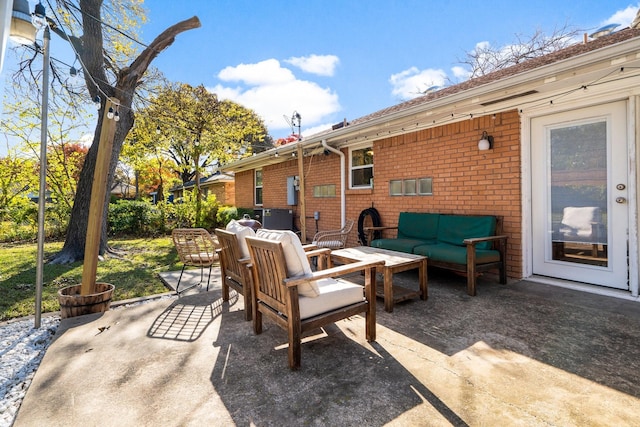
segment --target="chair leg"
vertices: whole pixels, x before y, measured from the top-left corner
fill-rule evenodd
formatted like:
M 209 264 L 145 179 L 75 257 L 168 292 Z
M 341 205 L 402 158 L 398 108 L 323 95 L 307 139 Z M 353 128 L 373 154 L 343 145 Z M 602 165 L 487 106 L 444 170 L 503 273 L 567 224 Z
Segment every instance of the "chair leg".
M 178 291 L 182 276 L 184 271 L 186 267 L 186 264 L 183 264 L 183 265 L 178 282 L 176 286 L 176 294 L 179 295 L 179 291 Z
M 253 324 L 254 332 L 257 336 L 258 335 L 262 333 L 262 313 L 258 310 L 254 308 L 253 311 Z
M 209 268 L 209 272 L 207 284 L 206 290 L 208 293 L 209 289 L 210 282 L 212 267 L 212 265 L 210 265 Z
M 300 323 L 295 321 L 291 322 L 290 320 L 288 327 L 288 333 L 289 339 L 288 352 L 289 366 L 291 370 L 296 370 L 300 368 L 301 364 L 301 332 Z

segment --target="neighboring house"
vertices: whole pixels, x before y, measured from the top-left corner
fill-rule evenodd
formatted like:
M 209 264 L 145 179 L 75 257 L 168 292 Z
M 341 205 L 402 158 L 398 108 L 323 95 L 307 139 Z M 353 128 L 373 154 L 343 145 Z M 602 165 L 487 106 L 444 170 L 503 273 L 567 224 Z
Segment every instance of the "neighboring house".
M 502 233 L 508 235 L 508 276 L 512 279 L 528 278 L 628 298 L 638 297 L 638 155 L 640 147 L 640 29 L 626 29 L 556 52 L 446 88 L 351 121 L 338 124 L 326 132 L 225 165 L 222 170 L 235 172 L 237 207 L 290 208 L 305 237 L 313 236 L 316 225 L 313 214 L 317 212 L 319 230 L 339 228 L 344 218 L 358 219 L 362 211 L 373 206 L 379 211 L 383 225 L 395 226 L 400 211 L 499 215 L 502 220 Z M 291 198 L 286 186 L 295 181 L 304 197 Z M 483 135 L 493 136 L 492 148 L 483 151 L 478 148 Z M 351 233 L 349 245 L 357 245 L 357 233 Z M 579 227 L 580 219 L 586 219 L 587 227 Z
M 130 199 L 136 197 L 136 190 L 135 186 L 127 183 L 121 182 L 117 182 L 113 184 L 110 192 L 111 196 L 122 199 Z
M 210 195 L 215 195 L 217 201 L 222 205 L 235 206 L 235 184 L 233 174 L 217 172 L 210 176 L 201 178 L 200 183 L 201 192 L 202 196 L 206 198 Z M 185 191 L 192 191 L 195 186 L 195 180 L 187 182 L 183 185 L 174 186 L 169 191 L 173 196 L 173 200 L 177 200 L 183 196 Z

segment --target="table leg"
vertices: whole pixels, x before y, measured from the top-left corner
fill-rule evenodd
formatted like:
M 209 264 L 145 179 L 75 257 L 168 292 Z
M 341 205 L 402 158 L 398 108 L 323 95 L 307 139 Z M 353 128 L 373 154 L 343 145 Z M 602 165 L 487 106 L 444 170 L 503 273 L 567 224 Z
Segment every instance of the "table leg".
M 420 261 L 419 270 L 419 281 L 421 293 L 421 300 L 428 300 L 428 289 L 427 266 L 427 259 Z
M 393 296 L 392 271 L 386 267 L 383 268 L 384 286 L 384 299 L 385 311 L 389 312 L 393 312 L 393 308 L 394 304 Z

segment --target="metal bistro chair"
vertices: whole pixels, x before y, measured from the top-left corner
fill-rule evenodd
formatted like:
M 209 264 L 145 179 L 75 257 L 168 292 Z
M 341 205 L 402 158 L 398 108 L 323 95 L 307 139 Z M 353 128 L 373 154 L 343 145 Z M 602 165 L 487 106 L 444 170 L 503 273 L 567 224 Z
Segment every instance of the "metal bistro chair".
M 175 289 L 178 294 L 201 284 L 203 280 L 204 268 L 209 266 L 209 274 L 207 282 L 207 292 L 209 288 L 212 267 L 217 257 L 216 250 L 216 245 L 211 235 L 207 230 L 200 228 L 180 228 L 172 230 L 172 239 L 180 260 L 183 264 L 179 279 Z M 184 271 L 187 266 L 201 267 L 201 277 L 200 282 L 180 291 L 179 288 Z
M 347 238 L 354 224 L 354 220 L 350 219 L 347 219 L 343 228 L 336 230 L 321 231 L 316 233 L 312 241 L 312 244 L 319 248 L 340 249 L 345 247 Z

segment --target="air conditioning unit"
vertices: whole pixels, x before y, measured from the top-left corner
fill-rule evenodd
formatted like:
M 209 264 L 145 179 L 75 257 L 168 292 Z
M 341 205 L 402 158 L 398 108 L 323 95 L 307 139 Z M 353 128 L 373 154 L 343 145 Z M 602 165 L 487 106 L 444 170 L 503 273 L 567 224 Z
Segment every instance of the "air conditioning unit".
M 269 229 L 284 230 L 292 230 L 293 226 L 293 211 L 290 209 L 263 209 L 262 218 L 262 222 L 263 228 Z

